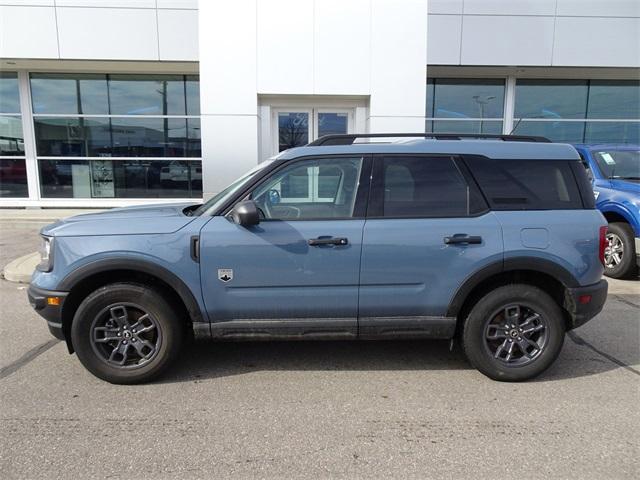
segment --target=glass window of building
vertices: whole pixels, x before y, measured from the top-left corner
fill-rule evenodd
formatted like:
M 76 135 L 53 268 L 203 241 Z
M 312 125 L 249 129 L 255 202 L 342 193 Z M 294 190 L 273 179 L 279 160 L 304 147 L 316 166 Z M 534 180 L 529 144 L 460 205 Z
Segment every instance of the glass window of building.
M 28 196 L 25 153 L 19 90 L 17 73 L 8 72 L 0 72 L 0 198 L 24 198 Z
M 30 79 L 33 109 L 35 137 L 42 198 L 201 198 L 202 192 L 198 75 L 32 74 Z
M 502 133 L 504 105 L 505 83 L 504 79 L 443 79 L 437 78 L 428 80 L 427 84 L 426 123 L 426 131 L 438 133 L 469 133 L 473 134 L 486 133 Z
M 514 134 L 540 135 L 555 141 L 574 143 L 640 143 L 640 81 L 564 80 L 536 80 L 524 79 L 517 81 L 516 87 L 514 125 Z

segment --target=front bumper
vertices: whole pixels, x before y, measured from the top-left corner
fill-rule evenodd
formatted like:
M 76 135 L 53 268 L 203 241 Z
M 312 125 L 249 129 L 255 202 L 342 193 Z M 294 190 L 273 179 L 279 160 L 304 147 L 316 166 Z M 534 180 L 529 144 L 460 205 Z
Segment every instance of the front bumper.
M 608 283 L 604 279 L 595 284 L 583 287 L 569 288 L 565 290 L 564 308 L 569 313 L 570 321 L 569 330 L 579 327 L 594 317 L 602 311 L 607 297 L 608 287 Z
M 33 285 L 30 285 L 27 292 L 29 302 L 36 312 L 47 321 L 48 327 L 53 336 L 61 340 L 65 340 L 62 323 L 62 307 L 69 292 L 63 292 L 47 290 L 39 288 Z M 57 305 L 52 305 L 47 301 L 51 298 L 55 298 L 59 299 Z

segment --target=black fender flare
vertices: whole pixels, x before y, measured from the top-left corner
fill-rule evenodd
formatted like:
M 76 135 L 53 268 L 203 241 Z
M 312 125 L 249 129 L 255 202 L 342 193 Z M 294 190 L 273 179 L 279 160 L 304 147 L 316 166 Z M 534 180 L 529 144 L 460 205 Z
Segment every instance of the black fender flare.
M 172 287 L 183 302 L 193 323 L 200 322 L 205 322 L 201 309 L 193 293 L 185 283 L 176 275 L 163 267 L 148 261 L 132 258 L 104 258 L 86 264 L 76 269 L 66 276 L 59 284 L 57 289 L 63 291 L 71 292 L 74 287 L 84 280 L 96 274 L 110 271 L 123 270 L 135 271 L 156 277 Z
M 567 270 L 563 267 L 547 259 L 532 257 L 515 257 L 492 263 L 471 274 L 458 289 L 449 304 L 446 316 L 457 317 L 468 296 L 476 287 L 489 278 L 495 275 L 511 271 L 524 270 L 543 273 L 553 277 L 563 284 L 567 288 L 574 288 L 580 285 L 576 278 Z

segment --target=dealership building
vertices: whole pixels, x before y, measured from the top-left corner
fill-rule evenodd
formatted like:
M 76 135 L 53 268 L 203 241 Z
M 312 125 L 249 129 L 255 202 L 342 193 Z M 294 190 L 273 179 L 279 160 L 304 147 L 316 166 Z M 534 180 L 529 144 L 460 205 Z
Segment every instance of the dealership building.
M 375 132 L 438 132 L 542 135 L 556 141 L 576 143 L 640 143 L 640 0 L 125 0 L 0 0 L 0 207 L 99 207 L 208 198 L 247 170 L 284 149 L 305 144 L 324 134 Z

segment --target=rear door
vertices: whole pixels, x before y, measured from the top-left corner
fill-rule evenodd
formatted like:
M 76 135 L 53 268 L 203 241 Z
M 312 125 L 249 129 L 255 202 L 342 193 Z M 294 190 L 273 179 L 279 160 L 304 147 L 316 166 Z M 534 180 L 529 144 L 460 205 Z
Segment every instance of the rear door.
M 421 335 L 448 338 L 454 333 L 455 319 L 446 317 L 448 306 L 456 291 L 470 275 L 488 264 L 501 261 L 503 252 L 501 228 L 494 215 L 489 211 L 481 194 L 462 163 L 450 156 L 416 155 L 396 155 L 375 157 L 367 219 L 364 230 L 359 305 L 359 335 Z

